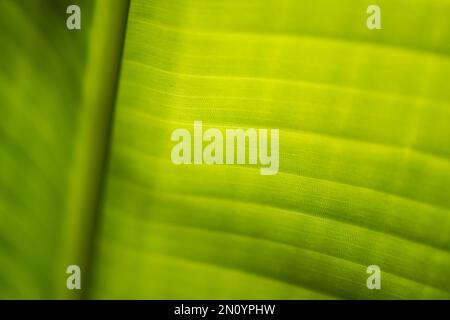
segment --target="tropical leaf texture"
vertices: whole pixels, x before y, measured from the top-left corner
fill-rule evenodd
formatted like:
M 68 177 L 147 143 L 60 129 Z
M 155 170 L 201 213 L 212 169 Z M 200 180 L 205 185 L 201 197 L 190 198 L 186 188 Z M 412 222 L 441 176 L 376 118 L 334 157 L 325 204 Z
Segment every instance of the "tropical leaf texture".
M 67 1 L 3 0 L 0 4 L 0 41 L 3 59 L 0 63 L 0 165 L 0 298 L 56 298 L 259 299 L 450 299 L 450 0 L 377 0 L 382 12 L 382 30 L 368 30 L 366 8 L 376 1 L 356 0 L 135 0 L 127 1 L 75 1 L 83 10 L 83 30 L 72 32 L 65 28 Z M 244 165 L 173 165 L 170 156 L 174 143 L 169 139 L 174 128 L 191 129 L 195 120 L 202 120 L 205 128 L 280 128 L 280 170 L 275 176 L 260 176 L 259 167 Z M 66 265 L 81 264 L 85 281 L 80 295 L 65 290 Z M 378 265 L 382 272 L 382 290 L 369 290 L 366 286 L 368 265 Z M 125 19 L 127 28 L 121 56 Z

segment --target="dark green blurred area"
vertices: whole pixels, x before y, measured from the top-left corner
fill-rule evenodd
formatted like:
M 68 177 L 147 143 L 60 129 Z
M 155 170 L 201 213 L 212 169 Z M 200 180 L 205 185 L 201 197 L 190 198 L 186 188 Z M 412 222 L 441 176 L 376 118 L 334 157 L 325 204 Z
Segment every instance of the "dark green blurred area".
M 366 29 L 366 7 L 375 1 L 343 0 L 131 0 L 129 13 L 127 0 L 1 0 L 0 13 L 0 299 L 68 299 L 73 298 L 138 299 L 450 299 L 450 0 L 376 0 L 382 11 L 382 31 Z M 171 132 L 179 127 L 191 128 L 194 120 L 202 120 L 208 128 L 280 128 L 280 172 L 272 177 L 259 176 L 259 170 L 248 166 L 175 166 L 170 160 Z M 66 268 L 70 263 L 82 266 L 82 291 L 66 290 Z M 82 7 L 82 30 L 66 29 L 66 7 L 72 3 Z M 366 267 L 375 263 L 382 269 L 382 290 L 368 290 Z M 128 19 L 125 43 L 121 39 Z
M 81 104 L 81 88 L 85 71 L 89 32 L 68 32 L 66 26 L 66 9 L 69 4 L 78 4 L 84 8 L 83 22 L 86 29 L 91 25 L 93 1 L 8 0 L 0 2 L 0 45 L 1 49 L 0 80 L 1 121 L 0 128 L 0 190 L 0 298 L 54 298 L 54 277 L 58 273 L 56 261 L 60 255 L 62 238 L 62 223 L 68 191 L 68 180 L 71 169 Z

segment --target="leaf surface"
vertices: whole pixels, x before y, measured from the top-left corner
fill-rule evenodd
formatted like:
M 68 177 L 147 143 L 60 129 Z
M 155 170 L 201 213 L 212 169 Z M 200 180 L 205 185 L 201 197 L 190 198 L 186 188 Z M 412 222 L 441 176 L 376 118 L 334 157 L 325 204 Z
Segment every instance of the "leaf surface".
M 131 0 L 128 13 L 128 1 L 69 1 L 83 8 L 83 30 L 73 32 L 65 28 L 67 0 L 5 0 L 0 3 L 0 45 L 3 54 L 0 63 L 0 298 L 300 299 L 450 299 L 450 13 L 450 0 L 381 0 L 382 30 L 368 30 L 366 9 L 373 1 L 359 0 L 238 0 Z M 204 128 L 259 128 L 280 130 L 280 169 L 275 176 L 262 176 L 258 165 L 173 165 L 171 133 L 179 127 L 192 131 L 195 120 L 202 120 Z M 69 263 L 83 266 L 83 292 L 67 292 L 65 268 Z M 368 290 L 366 267 L 377 264 L 382 270 L 382 290 Z

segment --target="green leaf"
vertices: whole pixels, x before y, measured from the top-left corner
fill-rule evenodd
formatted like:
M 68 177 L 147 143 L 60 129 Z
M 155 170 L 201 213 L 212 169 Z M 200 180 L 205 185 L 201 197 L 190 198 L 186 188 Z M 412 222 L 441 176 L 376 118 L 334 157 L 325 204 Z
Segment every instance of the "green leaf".
M 92 225 L 95 220 L 102 177 L 102 169 L 107 148 L 121 52 L 128 2 L 121 0 L 112 4 L 107 0 L 91 1 L 5 0 L 0 3 L 0 46 L 2 50 L 0 97 L 1 105 L 0 144 L 0 298 L 63 298 L 72 296 L 66 287 L 66 267 L 71 264 L 79 264 L 84 270 L 92 247 Z M 69 31 L 66 26 L 66 8 L 71 4 L 78 4 L 82 9 L 82 31 Z
M 367 30 L 367 8 L 373 1 L 359 0 L 252 0 L 230 1 L 192 0 L 131 0 L 128 13 L 128 1 L 77 1 L 86 17 L 81 31 L 68 31 L 65 26 L 67 1 L 45 1 L 4 0 L 0 5 L 0 48 L 5 48 L 0 66 L 1 125 L 0 130 L 0 298 L 74 298 L 239 299 L 450 299 L 450 0 L 378 0 L 382 13 L 382 30 Z M 280 128 L 280 167 L 277 175 L 262 176 L 257 165 L 174 165 L 171 160 L 171 133 L 179 127 L 191 130 L 197 119 L 207 128 Z M 65 269 L 68 264 L 82 265 L 83 283 L 81 293 L 67 291 Z M 381 290 L 368 290 L 366 283 L 370 264 L 381 268 Z M 123 33 L 127 32 L 122 56 Z

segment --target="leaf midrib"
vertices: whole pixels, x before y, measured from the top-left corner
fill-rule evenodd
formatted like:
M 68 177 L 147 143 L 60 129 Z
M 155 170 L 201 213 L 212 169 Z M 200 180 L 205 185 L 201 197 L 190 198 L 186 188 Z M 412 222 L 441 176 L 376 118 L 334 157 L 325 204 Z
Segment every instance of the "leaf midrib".
M 74 155 L 69 176 L 68 198 L 66 202 L 62 232 L 61 257 L 58 262 L 58 270 L 66 270 L 67 266 L 73 264 L 79 265 L 82 271 L 83 279 L 83 286 L 81 292 L 68 291 L 65 286 L 65 273 L 56 274 L 55 296 L 59 298 L 86 298 L 89 292 L 90 272 L 94 248 L 94 241 L 101 200 L 110 142 L 119 77 L 130 0 L 101 1 L 95 1 L 93 20 L 93 24 L 90 30 L 87 59 L 81 96 L 80 116 L 78 120 L 77 137 L 74 149 Z

